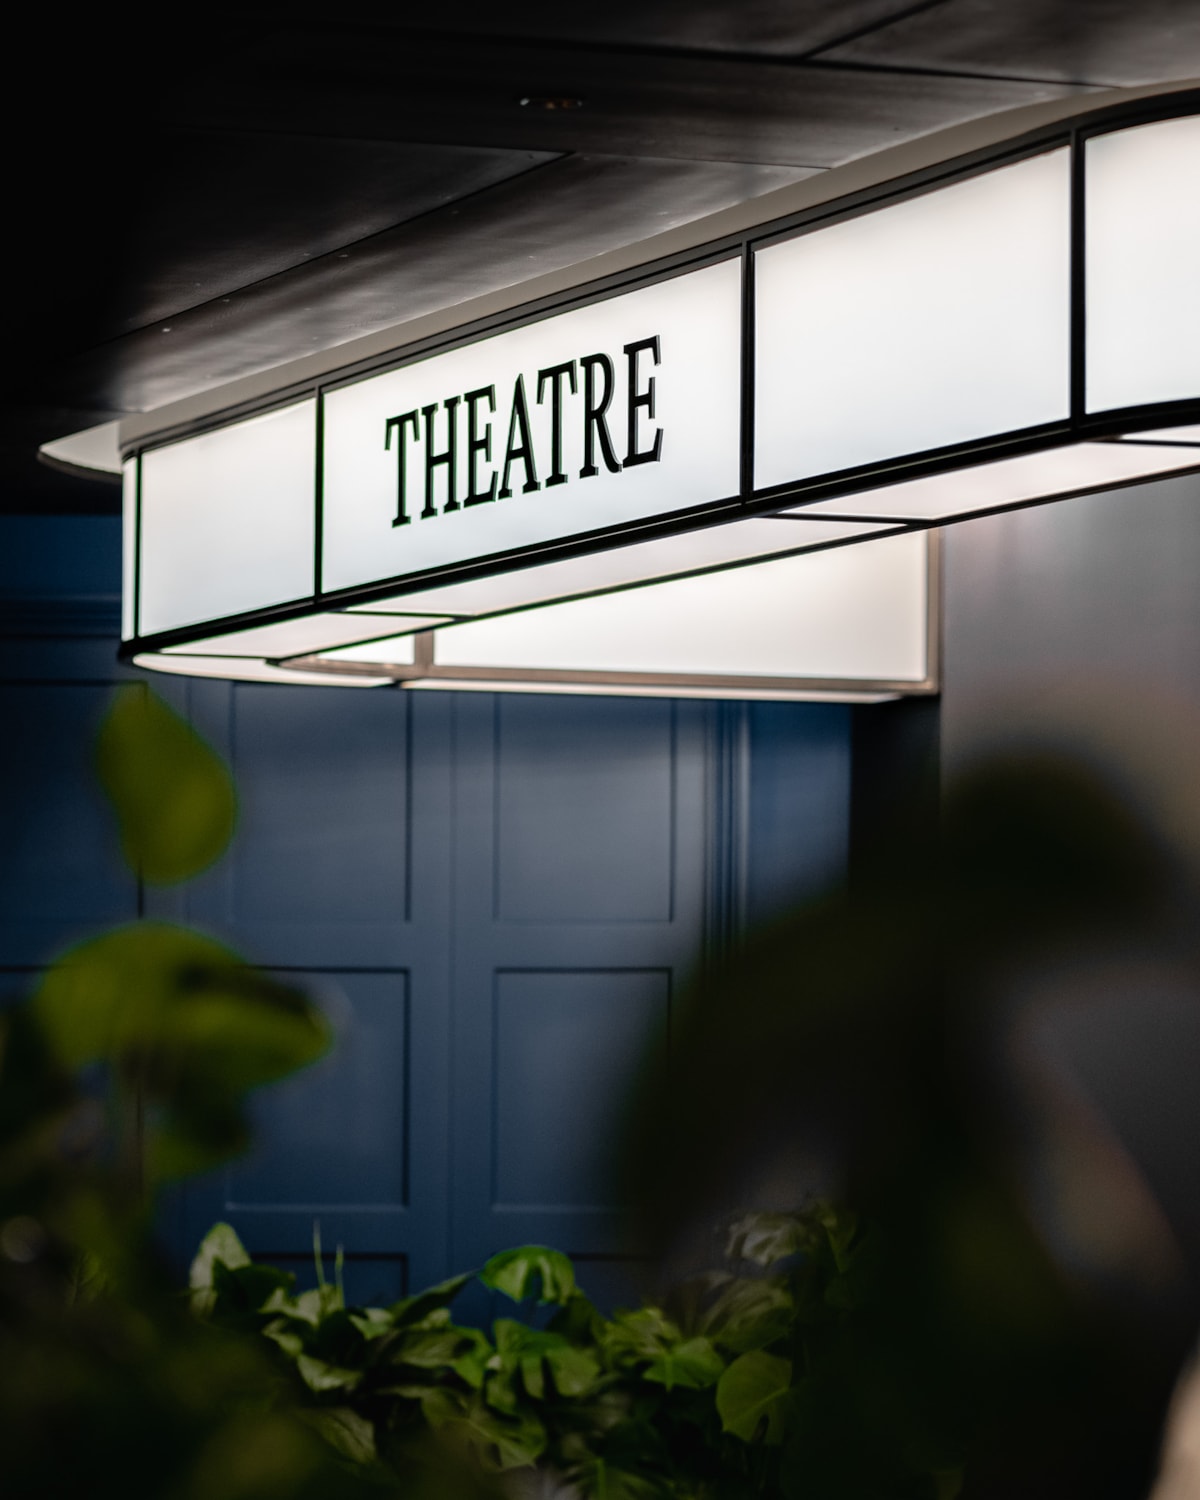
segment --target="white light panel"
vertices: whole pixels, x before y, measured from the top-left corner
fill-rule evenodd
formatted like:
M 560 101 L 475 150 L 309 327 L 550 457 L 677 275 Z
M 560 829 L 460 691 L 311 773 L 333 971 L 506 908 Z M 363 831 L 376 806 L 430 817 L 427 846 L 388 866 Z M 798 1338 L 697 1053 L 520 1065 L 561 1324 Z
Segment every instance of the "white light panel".
M 1040 499 L 1112 487 L 1200 465 L 1200 454 L 1194 449 L 1112 442 L 1069 445 L 815 503 L 786 513 L 804 517 L 817 514 L 859 517 L 873 516 L 902 521 L 941 521 Z
M 761 488 L 1067 417 L 1069 406 L 1069 152 L 1061 149 L 766 247 L 755 254 L 755 486 Z
M 128 459 L 122 465 L 122 577 L 121 632 L 123 641 L 134 637 L 136 626 L 134 615 L 136 571 L 136 459 Z
M 307 400 L 142 454 L 141 545 L 139 635 L 143 636 L 294 601 L 314 593 L 315 401 Z
M 807 686 L 794 688 L 708 687 L 693 685 L 647 686 L 628 683 L 596 683 L 548 682 L 536 679 L 521 681 L 474 678 L 410 678 L 399 685 L 406 690 L 463 691 L 473 692 L 568 695 L 578 696 L 661 697 L 713 700 L 731 700 L 849 703 L 876 703 L 894 700 L 900 694 L 865 691 L 829 691 Z
M 330 674 L 285 668 L 249 658 L 210 656 L 206 657 L 192 657 L 154 653 L 140 653 L 134 657 L 134 665 L 154 671 L 166 672 L 177 675 L 217 678 L 239 681 L 301 685 L 367 687 L 389 685 L 390 677 L 351 676 L 337 677 Z
M 282 658 L 333 648 L 349 642 L 361 641 L 395 629 L 395 622 L 388 617 L 373 618 L 356 615 L 329 613 L 261 626 L 208 638 L 202 641 L 165 648 L 168 655 L 231 656 Z M 422 617 L 419 622 L 406 623 L 407 629 L 427 629 L 443 622 L 442 617 Z
M 481 615 L 633 584 L 654 581 L 759 558 L 880 534 L 888 527 L 869 523 L 814 520 L 802 530 L 773 518 L 756 518 L 725 523 L 670 537 L 631 544 L 582 557 L 551 562 L 467 582 L 424 589 L 396 599 L 397 606 L 418 607 L 452 616 Z
M 394 635 L 378 640 L 320 652 L 322 660 L 366 663 L 385 663 L 393 665 L 411 665 L 415 659 L 415 635 L 411 634 Z
M 1087 408 L 1092 411 L 1200 396 L 1200 192 L 1200 116 L 1125 128 L 1086 141 L 1086 212 Z
M 438 667 L 573 672 L 586 671 L 921 682 L 927 677 L 927 540 L 923 535 L 903 534 L 860 546 L 779 559 L 718 573 L 667 582 L 445 627 L 435 634 L 434 658 Z M 331 661 L 398 663 L 389 641 L 324 654 Z M 396 649 L 411 646 L 411 637 L 395 641 Z
M 1131 443 L 1142 442 L 1200 444 L 1200 424 L 1163 429 L 1159 429 L 1127 434 L 1123 440 Z

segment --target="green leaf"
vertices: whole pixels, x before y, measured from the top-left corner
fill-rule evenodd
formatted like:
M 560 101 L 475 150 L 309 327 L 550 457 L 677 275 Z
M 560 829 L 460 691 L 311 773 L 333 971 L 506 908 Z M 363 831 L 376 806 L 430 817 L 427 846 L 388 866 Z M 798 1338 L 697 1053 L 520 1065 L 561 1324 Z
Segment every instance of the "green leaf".
M 391 1332 L 394 1326 L 391 1313 L 384 1309 L 371 1307 L 348 1313 L 349 1321 L 368 1342 L 375 1340 Z
M 850 1264 L 850 1248 L 858 1229 L 857 1216 L 824 1203 L 818 1210 L 818 1219 L 824 1231 L 838 1271 L 845 1274 Z
M 413 1297 L 404 1299 L 394 1304 L 389 1311 L 396 1327 L 407 1326 L 424 1320 L 434 1311 L 446 1307 L 472 1279 L 473 1273 L 467 1273 L 449 1279 L 430 1288 Z
M 33 1001 L 33 1013 L 55 1055 L 70 1069 L 96 1061 L 107 1062 L 123 1084 L 135 1081 L 145 1108 L 145 1161 L 148 1176 L 161 1180 L 214 1166 L 243 1148 L 249 1134 L 242 1101 L 249 1088 L 284 1076 L 322 1056 L 330 1043 L 329 1025 L 301 993 L 249 968 L 234 952 L 194 932 L 165 923 L 141 922 L 117 929 L 74 949 L 46 973 Z
M 215 1304 L 214 1271 L 217 1262 L 230 1269 L 251 1265 L 251 1260 L 234 1229 L 228 1223 L 218 1222 L 209 1230 L 197 1251 L 189 1269 L 189 1285 L 193 1310 L 202 1315 L 207 1315 Z
M 521 1358 L 519 1366 L 523 1385 L 528 1395 L 535 1400 L 544 1400 L 546 1395 L 545 1376 L 541 1353 L 531 1353 Z
M 818 1230 L 805 1216 L 796 1214 L 757 1212 L 744 1217 L 730 1227 L 726 1253 L 731 1261 L 745 1260 L 767 1268 L 783 1259 L 811 1250 L 817 1242 Z
M 391 1355 L 392 1362 L 420 1368 L 437 1368 L 450 1365 L 470 1347 L 469 1336 L 456 1327 L 450 1326 L 444 1329 L 425 1331 L 408 1331 Z
M 268 1324 L 262 1331 L 263 1336 L 273 1342 L 285 1353 L 294 1360 L 304 1351 L 304 1339 L 295 1329 L 284 1320 L 280 1319 Z
M 326 1407 L 302 1412 L 303 1417 L 340 1456 L 354 1464 L 361 1465 L 372 1465 L 378 1457 L 373 1425 L 351 1407 Z
M 725 1362 L 706 1338 L 698 1337 L 681 1343 L 659 1355 L 643 1372 L 643 1378 L 651 1382 L 663 1385 L 669 1390 L 677 1386 L 695 1389 L 705 1388 L 716 1383 L 726 1368 Z
M 596 1357 L 588 1350 L 568 1345 L 561 1348 L 546 1350 L 545 1357 L 556 1389 L 561 1397 L 578 1397 L 586 1394 L 594 1388 L 602 1373 L 601 1365 Z
M 738 1353 L 766 1346 L 787 1333 L 796 1315 L 795 1301 L 786 1283 L 777 1279 L 738 1278 L 727 1281 L 711 1303 L 696 1320 L 698 1330 L 715 1342 Z
M 600 1343 L 611 1359 L 620 1364 L 656 1359 L 668 1348 L 681 1342 L 681 1329 L 657 1307 L 648 1306 L 632 1311 L 620 1309 L 600 1332 Z
M 541 1246 L 534 1245 L 521 1247 L 503 1252 L 489 1259 L 479 1277 L 485 1286 L 503 1293 L 519 1303 L 535 1296 L 540 1303 L 566 1304 L 574 1294 L 576 1285 L 573 1267 L 568 1257 L 557 1251 Z
M 498 1374 L 488 1386 L 488 1400 L 502 1410 L 513 1410 L 512 1402 L 517 1398 L 511 1379 L 518 1371 L 526 1393 L 535 1400 L 544 1400 L 547 1396 L 545 1365 L 549 1367 L 558 1394 L 565 1396 L 581 1395 L 593 1387 L 601 1374 L 600 1363 L 593 1352 L 570 1344 L 560 1332 L 533 1329 L 515 1320 L 497 1319 L 494 1325 L 496 1353 L 488 1364 Z
M 458 1377 L 473 1389 L 478 1390 L 482 1389 L 487 1372 L 489 1360 L 493 1351 L 487 1341 L 481 1335 L 479 1344 L 464 1354 L 458 1356 L 451 1362 L 450 1367 Z
M 501 1369 L 491 1368 L 488 1373 L 483 1388 L 483 1398 L 489 1406 L 506 1415 L 517 1416 L 521 1402 L 514 1381 L 515 1368 Z
M 296 1360 L 297 1369 L 308 1388 L 317 1393 L 338 1389 L 351 1390 L 361 1382 L 363 1372 L 334 1365 L 308 1354 L 301 1353 Z
M 213 863 L 226 850 L 236 823 L 236 797 L 229 773 L 213 749 L 156 694 L 139 683 L 119 688 L 101 727 L 96 750 L 98 776 L 117 814 L 123 853 L 130 866 L 151 884 L 172 884 L 190 878 Z
M 326 1316 L 338 1310 L 335 1304 L 336 1293 L 333 1288 L 310 1288 L 299 1295 L 291 1296 L 281 1289 L 272 1294 L 263 1307 L 264 1312 L 280 1314 L 316 1328 Z
M 591 1500 L 671 1500 L 680 1493 L 667 1481 L 623 1468 L 600 1457 L 596 1457 L 571 1469 L 569 1477 L 582 1493 Z
M 716 1403 L 724 1431 L 732 1433 L 748 1443 L 760 1438 L 769 1445 L 780 1444 L 784 1435 L 785 1411 L 791 1385 L 792 1371 L 791 1361 L 771 1355 L 760 1349 L 741 1354 L 725 1371 L 717 1384 Z
M 456 1393 L 434 1389 L 422 1399 L 423 1412 L 431 1427 L 446 1439 L 467 1448 L 488 1468 L 501 1471 L 532 1466 L 546 1449 L 547 1440 L 546 1430 L 537 1418 L 527 1412 L 516 1418 L 508 1418 L 491 1410 L 477 1398 L 465 1399 Z

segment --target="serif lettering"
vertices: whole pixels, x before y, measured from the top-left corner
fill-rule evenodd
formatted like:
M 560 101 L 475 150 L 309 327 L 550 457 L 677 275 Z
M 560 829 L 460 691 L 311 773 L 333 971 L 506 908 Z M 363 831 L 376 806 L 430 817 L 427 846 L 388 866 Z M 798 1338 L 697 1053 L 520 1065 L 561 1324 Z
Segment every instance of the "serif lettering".
M 663 429 L 656 421 L 657 371 L 661 363 L 660 337 L 655 335 L 623 345 L 620 361 L 603 352 L 591 353 L 516 377 L 511 389 L 498 394 L 496 385 L 481 386 L 385 419 L 384 447 L 396 454 L 397 500 L 393 526 L 531 493 L 662 460 Z M 573 432 L 582 461 L 578 468 L 568 469 L 566 461 L 568 434 Z M 540 407 L 548 414 L 536 425 L 532 414 Z M 619 375 L 624 387 L 624 399 L 618 401 Z M 624 451 L 619 457 L 617 443 L 623 441 Z

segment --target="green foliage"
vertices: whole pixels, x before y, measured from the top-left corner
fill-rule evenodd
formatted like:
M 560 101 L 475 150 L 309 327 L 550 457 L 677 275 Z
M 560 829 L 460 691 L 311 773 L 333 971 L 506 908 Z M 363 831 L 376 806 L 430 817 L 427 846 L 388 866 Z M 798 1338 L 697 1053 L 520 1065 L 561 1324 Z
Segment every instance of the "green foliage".
M 349 1431 L 353 1453 L 372 1471 L 410 1472 L 412 1450 L 431 1430 L 448 1450 L 491 1474 L 542 1466 L 596 1500 L 744 1500 L 763 1494 L 807 1495 L 808 1470 L 823 1474 L 819 1414 L 837 1404 L 873 1291 L 874 1246 L 852 1216 L 819 1203 L 801 1214 L 750 1215 L 732 1227 L 727 1252 L 734 1269 L 699 1277 L 679 1288 L 665 1307 L 652 1304 L 603 1316 L 577 1287 L 569 1259 L 542 1246 L 521 1247 L 494 1257 L 477 1276 L 482 1286 L 526 1305 L 533 1296 L 552 1313 L 544 1327 L 498 1316 L 489 1331 L 455 1322 L 450 1305 L 471 1279 L 463 1276 L 386 1308 L 348 1308 L 336 1287 L 325 1284 L 297 1296 L 291 1276 L 251 1261 L 229 1225 L 217 1224 L 201 1246 L 192 1269 L 192 1305 L 217 1325 L 234 1331 L 256 1326 L 275 1358 L 290 1397 Z M 942 1455 L 926 1458 L 911 1448 L 911 1427 L 897 1434 L 878 1495 L 935 1500 L 948 1493 Z
M 226 849 L 236 823 L 236 798 L 229 772 L 209 746 L 153 692 L 140 684 L 120 688 L 100 730 L 96 753 L 98 775 L 118 817 L 122 848 L 129 865 L 150 883 L 168 885 L 189 879 L 214 862 Z
M 782 1441 L 786 1425 L 788 1400 L 791 1388 L 793 1371 L 791 1361 L 758 1349 L 741 1354 L 723 1373 L 718 1384 L 716 1400 L 724 1429 L 749 1442 L 760 1436 L 766 1444 L 777 1445 Z
M 45 975 L 33 1001 L 33 1013 L 58 1060 L 72 1068 L 98 1062 L 107 1064 L 121 1096 L 136 1095 L 141 1166 L 152 1183 L 210 1168 L 245 1147 L 249 1137 L 242 1102 L 250 1089 L 285 1076 L 324 1054 L 331 1039 L 325 1020 L 298 992 L 248 967 L 234 952 L 189 930 L 161 923 L 141 922 L 115 930 L 71 950 Z
M 1127 785 L 1108 785 L 1079 765 L 1041 753 L 983 763 L 945 789 L 922 837 L 902 807 L 895 834 L 862 851 L 849 887 L 786 915 L 709 971 L 672 1014 L 669 1067 L 648 1065 L 625 1122 L 625 1198 L 637 1206 L 636 1234 L 653 1250 L 688 1242 L 708 1224 L 715 1204 L 739 1202 L 748 1181 L 776 1180 L 795 1162 L 796 1186 L 834 1183 L 863 1221 L 759 1218 L 734 1234 L 734 1255 L 750 1265 L 820 1256 L 827 1274 L 796 1291 L 806 1331 L 799 1350 L 782 1330 L 792 1314 L 771 1283 L 715 1285 L 699 1331 L 747 1360 L 722 1376 L 717 1402 L 733 1431 L 774 1436 L 782 1494 L 850 1497 L 953 1493 L 965 1470 L 969 1493 L 1118 1500 L 1149 1492 L 1169 1393 L 1194 1335 L 1195 1316 L 1164 1221 L 1130 1210 L 1133 1166 L 1099 1112 L 1081 1105 L 1055 1036 L 1069 1007 L 1081 1036 L 1090 1004 L 1136 1016 L 1145 978 L 1131 979 L 1130 960 L 1200 993 L 1191 936 L 1198 897 L 1170 852 L 1169 831 L 1140 820 Z M 792 1361 L 789 1395 L 780 1369 L 751 1354 Z
M 140 922 L 82 944 L 49 969 L 32 1000 L 0 1009 L 0 1488 L 7 1500 L 73 1495 L 147 1500 L 349 1500 L 379 1490 L 363 1461 L 370 1430 L 353 1410 L 309 1410 L 280 1398 L 278 1374 L 264 1340 L 195 1318 L 154 1249 L 148 1185 L 226 1158 L 246 1140 L 242 1107 L 247 1091 L 317 1057 L 329 1043 L 325 1023 L 304 997 L 261 976 L 220 944 L 181 928 Z M 233 799 L 227 775 L 208 749 L 161 703 L 139 688 L 121 693 L 101 734 L 100 767 L 121 822 L 121 842 L 131 863 L 149 880 L 178 880 L 217 857 L 233 828 Z M 245 1327 L 257 1329 L 259 1305 L 273 1293 L 286 1294 L 287 1277 L 239 1259 L 235 1238 L 212 1242 L 205 1294 L 229 1309 L 230 1275 L 241 1276 Z M 417 1463 L 410 1495 L 483 1499 L 476 1480 Z
M 486 1287 L 502 1292 L 518 1303 L 534 1296 L 543 1304 L 565 1304 L 575 1289 L 574 1270 L 568 1258 L 559 1252 L 538 1245 L 501 1252 L 487 1262 L 480 1277 Z

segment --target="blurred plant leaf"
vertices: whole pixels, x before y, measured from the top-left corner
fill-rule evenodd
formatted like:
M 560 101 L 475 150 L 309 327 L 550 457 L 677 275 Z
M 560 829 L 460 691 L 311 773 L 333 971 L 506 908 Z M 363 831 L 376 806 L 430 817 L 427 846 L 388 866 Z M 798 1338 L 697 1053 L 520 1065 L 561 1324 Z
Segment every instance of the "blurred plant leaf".
M 374 1464 L 378 1457 L 373 1425 L 350 1407 L 325 1407 L 305 1412 L 305 1419 L 340 1456 L 357 1465 L 366 1467 Z
M 189 1272 L 192 1308 L 202 1315 L 209 1315 L 215 1310 L 217 1298 L 214 1283 L 215 1267 L 220 1264 L 229 1269 L 251 1265 L 251 1260 L 235 1230 L 228 1223 L 218 1222 L 209 1230 L 193 1258 Z
M 768 1445 L 778 1444 L 783 1440 L 785 1415 L 792 1380 L 792 1363 L 758 1349 L 741 1355 L 726 1369 L 717 1386 L 716 1400 L 724 1431 L 733 1433 L 749 1444 L 760 1437 Z
M 676 1386 L 697 1389 L 705 1388 L 716 1383 L 726 1368 L 725 1362 L 705 1337 L 695 1337 L 665 1351 L 650 1363 L 644 1372 L 644 1379 L 664 1386 L 669 1390 Z
M 814 1237 L 811 1223 L 793 1214 L 777 1213 L 755 1213 L 741 1218 L 730 1227 L 726 1253 L 730 1260 L 745 1260 L 766 1268 L 782 1260 L 812 1248 Z
M 416 1295 L 394 1304 L 391 1310 L 393 1321 L 399 1326 L 417 1323 L 427 1317 L 430 1312 L 448 1306 L 472 1279 L 472 1273 L 466 1273 L 446 1280 Z
M 100 729 L 96 752 L 98 775 L 117 815 L 123 852 L 128 864 L 149 883 L 167 885 L 189 879 L 213 863 L 225 851 L 235 828 L 237 805 L 233 784 L 227 769 L 209 745 L 153 691 L 140 684 L 119 688 Z
M 509 1418 L 495 1412 L 477 1398 L 465 1398 L 446 1390 L 432 1389 L 422 1402 L 426 1419 L 435 1432 L 453 1445 L 467 1448 L 487 1469 L 503 1471 L 532 1466 L 546 1448 L 546 1432 L 540 1421 L 531 1413 Z
M 779 1279 L 743 1279 L 729 1278 L 695 1320 L 696 1331 L 729 1349 L 744 1352 L 770 1344 L 787 1332 L 796 1314 L 795 1298 L 787 1284 Z
M 99 1061 L 109 1063 L 118 1077 L 140 1092 L 146 1106 L 146 1170 L 153 1179 L 164 1180 L 211 1167 L 243 1147 L 248 1135 L 242 1100 L 248 1089 L 283 1077 L 323 1055 L 332 1040 L 325 1020 L 302 994 L 247 966 L 237 955 L 212 940 L 175 925 L 145 922 L 119 928 L 71 951 L 44 976 L 32 1009 L 58 1059 L 71 1068 Z
M 574 1271 L 570 1260 L 560 1252 L 541 1246 L 520 1247 L 499 1253 L 487 1262 L 480 1276 L 485 1286 L 502 1292 L 518 1303 L 535 1296 L 540 1303 L 566 1305 L 575 1291 Z

